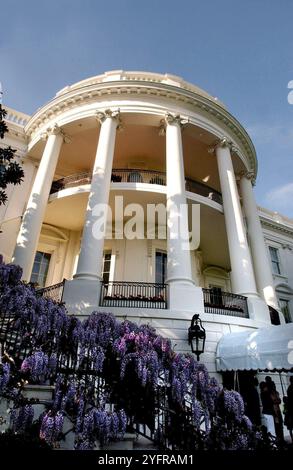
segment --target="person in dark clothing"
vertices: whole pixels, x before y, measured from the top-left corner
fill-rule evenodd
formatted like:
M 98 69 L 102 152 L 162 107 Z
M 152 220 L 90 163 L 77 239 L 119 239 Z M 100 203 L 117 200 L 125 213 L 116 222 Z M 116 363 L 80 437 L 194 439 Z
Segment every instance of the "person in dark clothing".
M 276 388 L 275 383 L 270 376 L 266 376 L 265 378 L 265 382 L 267 385 L 269 392 L 274 391 L 272 390 L 276 390 Z
M 280 409 L 281 399 L 279 394 L 276 388 L 275 382 L 272 380 L 270 376 L 266 376 L 265 378 L 265 382 L 268 390 L 269 398 L 272 404 L 274 422 L 277 439 L 281 442 L 285 441 L 284 440 L 283 423 L 283 419 L 282 414 Z
M 292 443 L 293 443 L 293 417 L 290 413 L 288 406 L 288 397 L 286 396 L 283 397 L 284 409 L 284 423 L 288 430 L 289 431 Z
M 270 396 L 270 392 L 269 390 L 266 382 L 261 382 L 260 385 L 260 391 L 262 406 L 262 412 L 265 422 L 264 426 L 266 427 L 268 434 L 272 436 L 276 436 L 274 421 L 273 414 L 273 404 Z
M 260 400 L 257 388 L 258 384 L 258 379 L 255 377 L 250 380 L 244 396 L 245 398 L 245 410 L 246 414 L 255 426 L 260 426 L 261 424 L 260 404 Z
M 270 395 L 270 391 L 266 382 L 261 382 L 260 385 L 261 397 L 263 412 L 263 414 L 273 416 L 273 403 Z
M 293 444 L 293 376 L 291 376 L 290 379 L 290 384 L 287 390 L 287 397 L 286 404 L 284 400 L 284 402 L 286 407 L 285 416 L 285 424 L 287 428 L 289 431 L 292 442 Z

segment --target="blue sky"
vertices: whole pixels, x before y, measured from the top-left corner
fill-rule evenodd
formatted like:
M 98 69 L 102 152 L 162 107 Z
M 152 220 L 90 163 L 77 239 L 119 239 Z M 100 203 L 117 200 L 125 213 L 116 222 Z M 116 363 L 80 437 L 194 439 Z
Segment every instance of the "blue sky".
M 4 91 L 4 104 L 23 112 L 32 113 L 66 85 L 87 77 L 115 69 L 153 71 L 178 75 L 204 89 L 224 102 L 250 133 L 256 147 L 259 163 L 259 174 L 255 191 L 259 204 L 293 217 L 293 105 L 288 102 L 288 84 L 293 78 L 293 4 L 292 0 L 120 0 L 55 0 L 49 2 L 30 0 L 22 1 L 10 0 L 1 6 L 0 75 Z

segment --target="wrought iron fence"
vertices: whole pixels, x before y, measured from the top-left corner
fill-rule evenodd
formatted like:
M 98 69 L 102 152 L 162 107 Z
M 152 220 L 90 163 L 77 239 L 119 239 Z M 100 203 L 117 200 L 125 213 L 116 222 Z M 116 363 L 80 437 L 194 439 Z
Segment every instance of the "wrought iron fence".
M 163 172 L 151 170 L 137 169 L 112 169 L 111 181 L 114 182 L 142 183 L 151 184 L 166 185 L 166 174 Z
M 198 181 L 193 180 L 189 178 L 186 178 L 186 191 L 188 191 L 203 196 L 212 200 L 222 205 L 222 197 L 221 193 L 212 188 L 205 184 Z
M 71 187 L 75 187 L 81 185 L 89 184 L 91 183 L 92 175 L 90 172 L 84 172 L 76 174 L 75 174 L 64 177 L 58 180 L 53 182 L 51 187 L 50 194 L 52 194 L 67 188 Z
M 37 295 L 40 296 L 50 298 L 55 301 L 58 302 L 62 302 L 63 293 L 65 281 L 64 279 L 62 282 L 58 283 L 57 284 L 42 288 L 36 290 Z
M 111 282 L 102 282 L 101 289 L 100 306 L 111 307 L 145 308 L 160 309 L 167 309 L 167 285 L 165 284 L 138 282 L 113 281 Z
M 204 304 L 204 308 L 206 313 L 210 313 L 222 315 L 227 315 L 231 316 L 249 318 L 247 302 L 247 297 L 231 293 L 224 292 L 219 289 L 209 289 L 203 288 Z
M 112 169 L 111 182 L 116 183 L 138 183 L 153 184 L 165 186 L 166 184 L 166 173 L 160 171 L 140 169 Z M 67 188 L 91 183 L 92 176 L 90 172 L 82 172 L 82 173 L 70 175 L 53 182 L 50 193 L 52 194 Z M 186 191 L 192 192 L 200 195 L 222 204 L 222 197 L 221 193 L 201 182 L 186 177 Z

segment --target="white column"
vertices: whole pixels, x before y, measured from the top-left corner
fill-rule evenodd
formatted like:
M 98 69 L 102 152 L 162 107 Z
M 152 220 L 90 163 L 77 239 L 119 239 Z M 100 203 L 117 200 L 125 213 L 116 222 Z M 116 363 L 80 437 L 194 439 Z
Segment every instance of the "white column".
M 99 139 L 94 163 L 90 193 L 87 207 L 79 257 L 76 273 L 74 279 L 65 283 L 63 297 L 69 312 L 83 315 L 88 314 L 97 309 L 99 304 L 101 272 L 102 268 L 104 243 L 104 237 L 105 233 L 101 235 L 101 231 L 95 232 L 95 224 L 98 219 L 99 227 L 104 226 L 106 231 L 107 215 L 107 209 L 109 201 L 110 184 L 115 144 L 116 131 L 119 121 L 119 111 L 115 112 L 109 110 L 96 114 L 101 124 Z M 97 211 L 98 206 L 100 208 L 104 207 L 106 210 L 98 214 Z
M 167 218 L 167 282 L 169 286 L 169 306 L 170 310 L 191 311 L 200 313 L 204 311 L 202 291 L 200 287 L 196 287 L 192 279 L 191 258 L 191 253 L 189 245 L 188 208 L 185 192 L 185 182 L 181 127 L 188 122 L 177 115 L 166 114 L 165 118 L 166 128 L 166 168 L 167 186 L 166 190 Z
M 251 257 L 247 241 L 236 182 L 230 151 L 230 146 L 226 139 L 222 139 L 216 147 L 216 152 L 223 203 L 224 213 L 231 265 L 232 287 L 234 293 L 245 295 L 257 295 L 257 292 L 252 263 Z
M 268 308 L 264 301 L 258 296 L 256 285 L 250 250 L 248 245 L 238 192 L 230 150 L 233 144 L 224 138 L 215 145 L 223 204 L 224 213 L 230 258 L 231 268 L 231 278 L 232 292 L 238 294 L 245 295 L 248 299 L 248 308 L 250 318 L 267 323 L 271 322 Z
M 12 261 L 16 264 L 21 266 L 23 270 L 23 279 L 29 282 L 31 274 L 35 255 L 47 204 L 51 186 L 64 137 L 64 135 L 59 127 L 56 124 L 53 128 L 48 130 L 48 138 L 46 144 L 34 182 L 26 209 L 23 216 Z
M 253 175 L 250 173 L 241 176 L 240 183 L 240 188 L 242 199 L 243 208 L 247 222 L 247 226 L 251 249 L 257 286 L 259 292 L 269 306 L 270 304 L 274 309 L 279 309 L 278 303 L 274 287 L 274 283 L 267 249 L 265 243 L 258 212 L 253 192 L 252 182 L 251 180 Z
M 79 279 L 91 279 L 96 280 L 100 279 L 103 259 L 104 237 L 99 236 L 99 232 L 95 237 L 93 231 L 95 222 L 97 221 L 97 216 L 93 211 L 97 205 L 108 205 L 110 188 L 111 176 L 114 152 L 118 113 L 108 110 L 103 113 L 99 113 L 98 117 L 101 123 L 100 133 L 92 175 L 91 187 L 87 207 L 84 227 L 82 236 L 81 247 L 76 273 L 74 278 Z M 106 224 L 107 212 L 103 217 L 99 219 L 99 225 Z
M 168 249 L 167 280 L 168 283 L 177 281 L 192 282 L 191 262 L 190 251 L 187 247 L 189 238 L 188 221 L 188 208 L 185 193 L 185 181 L 183 155 L 181 129 L 182 119 L 178 116 L 167 114 L 165 119 L 166 121 L 166 172 L 167 186 L 166 190 L 167 200 L 167 245 Z

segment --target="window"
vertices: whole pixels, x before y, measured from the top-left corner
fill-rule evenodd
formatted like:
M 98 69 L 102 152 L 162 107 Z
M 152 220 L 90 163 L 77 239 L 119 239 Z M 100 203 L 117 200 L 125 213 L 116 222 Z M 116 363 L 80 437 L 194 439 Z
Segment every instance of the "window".
M 43 287 L 45 286 L 49 267 L 51 256 L 51 254 L 46 253 L 39 251 L 36 252 L 36 253 L 31 277 L 30 282 L 38 284 L 38 286 Z
M 112 255 L 110 251 L 109 252 L 105 252 L 103 258 L 103 265 L 102 276 L 103 282 L 107 284 L 109 282 L 111 266 L 111 257 Z
M 211 304 L 217 306 L 222 306 L 223 304 L 222 292 L 222 288 L 218 286 L 210 285 L 210 296 Z
M 167 254 L 163 252 L 159 251 L 156 251 L 156 256 L 155 277 L 155 282 L 159 284 L 164 284 L 166 280 L 167 268 Z
M 280 298 L 279 301 L 280 308 L 284 316 L 285 322 L 288 323 L 292 322 L 291 314 L 290 311 L 289 300 Z
M 278 249 L 270 246 L 269 249 L 271 260 L 273 273 L 276 274 L 281 274 L 279 256 Z

